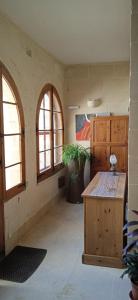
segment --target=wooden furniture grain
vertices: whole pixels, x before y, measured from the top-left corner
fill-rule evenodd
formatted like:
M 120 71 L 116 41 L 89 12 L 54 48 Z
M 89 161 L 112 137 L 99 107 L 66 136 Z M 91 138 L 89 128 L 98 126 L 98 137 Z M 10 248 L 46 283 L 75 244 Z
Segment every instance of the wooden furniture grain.
M 82 259 L 83 263 L 97 265 L 122 268 L 122 260 L 123 238 L 123 230 L 122 232 L 124 221 L 124 205 L 125 195 L 126 177 L 126 173 L 117 173 L 117 176 L 115 176 L 110 172 L 98 172 L 94 178 L 89 184 L 87 188 L 84 191 L 82 195 L 84 203 L 84 254 L 82 255 Z
M 116 155 L 118 163 L 117 164 L 117 171 L 122 172 L 126 172 L 127 174 L 128 166 L 128 116 L 112 116 L 108 117 L 97 117 L 92 120 L 91 125 L 91 149 L 93 155 L 91 171 L 91 177 L 92 177 L 99 171 L 109 171 L 110 167 L 109 159 L 110 155 L 114 153 Z

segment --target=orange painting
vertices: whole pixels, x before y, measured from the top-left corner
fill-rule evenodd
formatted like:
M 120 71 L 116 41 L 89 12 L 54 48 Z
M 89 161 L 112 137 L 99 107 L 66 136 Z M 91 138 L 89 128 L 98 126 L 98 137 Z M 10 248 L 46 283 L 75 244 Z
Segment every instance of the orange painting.
M 78 115 L 74 116 L 76 117 L 76 140 L 90 140 L 90 122 L 93 117 L 95 117 L 95 114 L 80 114 L 82 115 Z

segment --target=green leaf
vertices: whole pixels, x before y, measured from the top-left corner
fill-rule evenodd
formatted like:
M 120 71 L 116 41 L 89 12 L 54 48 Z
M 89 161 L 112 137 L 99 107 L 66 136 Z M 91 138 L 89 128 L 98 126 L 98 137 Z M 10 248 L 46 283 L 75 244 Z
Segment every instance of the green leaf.
M 77 161 L 79 165 L 79 168 L 81 168 L 82 164 L 84 164 L 86 159 L 90 159 L 90 154 L 88 150 L 84 147 L 80 145 L 76 144 L 67 144 L 69 145 L 64 145 L 63 148 L 63 154 L 62 158 L 63 158 L 64 165 L 69 165 L 69 163 L 73 160 Z

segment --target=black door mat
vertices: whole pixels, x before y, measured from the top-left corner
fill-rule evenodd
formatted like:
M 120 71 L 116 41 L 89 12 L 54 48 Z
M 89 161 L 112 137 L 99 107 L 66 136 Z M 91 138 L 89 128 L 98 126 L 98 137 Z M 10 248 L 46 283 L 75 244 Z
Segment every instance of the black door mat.
M 22 283 L 28 279 L 38 267 L 44 258 L 48 250 L 35 248 L 20 246 L 16 246 L 9 255 L 6 256 L 0 263 L 0 279 L 5 280 Z

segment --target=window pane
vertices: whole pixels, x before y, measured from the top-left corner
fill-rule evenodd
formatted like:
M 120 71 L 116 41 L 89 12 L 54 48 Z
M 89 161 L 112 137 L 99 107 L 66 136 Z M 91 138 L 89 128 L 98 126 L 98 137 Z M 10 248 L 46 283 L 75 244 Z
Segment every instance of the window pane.
M 6 169 L 5 168 L 6 184 L 6 190 L 7 190 L 17 185 L 22 182 L 21 174 L 21 170 L 22 168 L 21 164 L 11 167 L 10 167 Z
M 58 164 L 62 162 L 62 147 L 61 147 L 54 149 L 54 165 Z
M 48 94 L 45 94 L 43 99 L 41 103 L 41 108 L 42 108 L 50 110 L 51 109 L 50 104 L 50 99 Z
M 45 128 L 44 123 L 44 111 L 40 109 L 39 116 L 39 130 L 43 130 Z
M 50 150 L 43 152 L 39 153 L 39 160 L 40 168 L 40 172 L 45 170 L 51 167 L 51 150 Z
M 4 103 L 3 103 L 4 125 L 4 134 L 13 133 L 19 133 L 21 132 L 20 128 L 20 124 L 18 114 L 17 105 L 10 104 Z
M 5 136 L 4 139 L 5 155 L 5 166 L 7 166 L 17 163 L 21 161 L 21 141 L 20 136 Z
M 52 167 L 51 166 L 51 150 L 49 150 L 45 152 L 46 156 L 46 168 Z
M 57 111 L 60 112 L 61 111 L 59 103 L 57 98 L 55 94 L 53 94 L 53 111 Z
M 45 149 L 44 137 L 44 133 L 39 132 L 39 151 L 44 151 Z
M 50 149 L 51 148 L 51 144 L 50 141 L 51 143 L 50 138 L 50 133 L 46 132 L 45 139 L 46 137 L 46 149 Z
M 39 132 L 39 151 L 43 151 L 47 149 L 50 149 L 51 148 L 51 144 L 50 141 L 51 143 L 50 138 L 51 134 L 52 133 L 48 132 L 44 131 L 46 132 Z
M 53 115 L 53 123 L 54 129 L 62 129 L 62 118 L 61 113 L 58 113 L 54 112 Z
M 39 154 L 39 161 L 40 171 L 44 170 L 45 168 L 45 163 L 44 152 L 40 153 Z
M 61 130 L 57 130 L 59 131 L 54 132 L 54 147 L 63 145 L 63 131 Z
M 40 109 L 39 118 L 39 130 L 47 130 L 51 129 L 51 125 L 50 114 L 52 114 L 48 111 L 47 111 Z
M 15 97 L 13 93 L 13 92 L 8 84 L 8 83 L 4 77 L 2 75 L 2 87 L 3 97 L 3 101 L 15 103 L 16 101 Z

